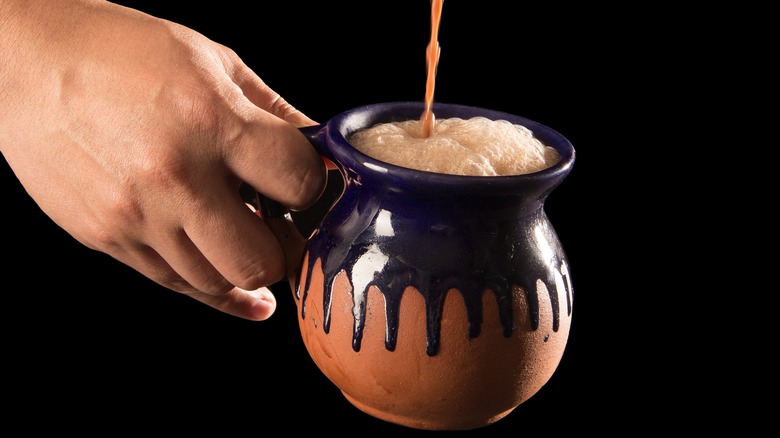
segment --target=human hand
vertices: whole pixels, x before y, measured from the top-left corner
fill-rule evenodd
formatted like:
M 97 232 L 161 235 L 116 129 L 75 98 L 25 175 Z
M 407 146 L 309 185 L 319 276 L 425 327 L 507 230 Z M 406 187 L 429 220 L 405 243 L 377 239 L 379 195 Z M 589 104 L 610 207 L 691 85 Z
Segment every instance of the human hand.
M 297 127 L 315 124 L 266 85 L 231 50 L 186 27 L 105 1 L 30 1 L 0 0 L 0 147 L 7 162 L 36 204 L 57 224 L 85 246 L 108 254 L 160 284 L 234 316 L 261 321 L 273 314 L 277 302 L 266 287 L 284 276 L 284 259 L 280 245 L 264 222 L 246 205 L 238 193 L 242 181 L 289 208 L 302 209 L 314 203 L 325 187 L 326 171 L 322 161 Z

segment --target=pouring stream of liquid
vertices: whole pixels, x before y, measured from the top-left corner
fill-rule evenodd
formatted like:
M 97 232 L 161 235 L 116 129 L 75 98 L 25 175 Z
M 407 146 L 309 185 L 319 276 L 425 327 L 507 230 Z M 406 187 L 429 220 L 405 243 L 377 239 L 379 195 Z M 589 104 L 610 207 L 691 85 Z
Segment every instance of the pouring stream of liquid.
M 435 119 L 432 109 L 435 84 L 435 78 L 441 50 L 438 41 L 438 31 L 441 18 L 443 3 L 444 0 L 432 0 L 431 5 L 431 37 L 426 52 L 427 75 L 425 101 L 425 107 L 420 120 L 422 128 L 422 137 L 429 137 L 433 130 Z

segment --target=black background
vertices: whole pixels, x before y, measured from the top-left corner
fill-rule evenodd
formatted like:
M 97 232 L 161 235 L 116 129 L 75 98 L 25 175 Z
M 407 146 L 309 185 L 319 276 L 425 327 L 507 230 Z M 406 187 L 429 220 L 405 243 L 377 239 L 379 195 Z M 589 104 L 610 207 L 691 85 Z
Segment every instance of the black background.
M 6 165 L 1 166 L 2 187 L 11 201 L 3 211 L 5 278 L 5 318 L 3 354 L 7 378 L 5 395 L 19 411 L 42 414 L 25 424 L 33 430 L 46 426 L 78 431 L 209 431 L 225 436 L 278 433 L 378 432 L 427 433 L 384 423 L 353 408 L 313 364 L 301 343 L 292 294 L 279 293 L 277 313 L 260 324 L 231 317 L 163 288 L 106 255 L 86 249 L 48 219 L 29 198 Z M 557 372 L 535 396 L 493 426 L 466 432 L 443 432 L 486 436 L 620 431 L 626 421 L 647 428 L 664 422 L 642 401 L 661 391 L 647 384 L 646 362 L 653 358 L 643 347 L 630 296 L 639 292 L 626 284 L 633 246 L 641 244 L 642 235 L 625 234 L 641 213 L 620 191 L 640 197 L 643 189 L 623 179 L 631 170 L 614 166 L 614 154 L 625 154 L 616 131 L 630 129 L 632 104 L 646 91 L 632 79 L 642 41 L 621 41 L 615 36 L 634 25 L 630 15 L 615 23 L 596 9 L 548 1 L 543 5 L 496 1 L 445 1 L 439 39 L 442 51 L 434 100 L 486 107 L 521 115 L 555 128 L 573 143 L 578 155 L 572 174 L 550 195 L 545 208 L 569 257 L 574 287 L 574 313 L 569 344 Z M 235 50 L 253 70 L 288 101 L 319 122 L 351 107 L 384 101 L 423 100 L 425 91 L 425 49 L 430 33 L 430 2 L 418 0 L 391 2 L 242 2 L 124 1 L 119 3 L 186 25 Z

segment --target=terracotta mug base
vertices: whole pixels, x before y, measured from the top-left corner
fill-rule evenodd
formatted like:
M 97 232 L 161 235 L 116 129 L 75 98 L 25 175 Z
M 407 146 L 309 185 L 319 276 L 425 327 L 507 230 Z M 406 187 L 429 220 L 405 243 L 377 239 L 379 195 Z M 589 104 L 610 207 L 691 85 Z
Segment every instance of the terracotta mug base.
M 345 398 L 354 406 L 361 411 L 378 419 L 391 423 L 420 430 L 443 431 L 470 430 L 488 426 L 502 419 L 512 412 L 516 408 L 512 408 L 502 413 L 490 418 L 468 419 L 464 418 L 461 422 L 454 423 L 451 419 L 446 421 L 441 421 L 429 418 L 416 418 L 407 416 L 397 415 L 380 410 L 364 404 L 342 391 Z

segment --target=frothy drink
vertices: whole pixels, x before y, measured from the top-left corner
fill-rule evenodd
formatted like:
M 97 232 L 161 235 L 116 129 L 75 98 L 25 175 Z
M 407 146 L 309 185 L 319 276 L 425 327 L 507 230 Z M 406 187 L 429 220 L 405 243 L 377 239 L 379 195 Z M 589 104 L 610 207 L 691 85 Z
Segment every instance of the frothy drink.
M 419 170 L 440 173 L 475 176 L 499 176 L 531 173 L 550 167 L 560 159 L 556 150 L 541 143 L 527 128 L 504 121 L 493 121 L 486 118 L 436 120 L 432 111 L 436 71 L 441 51 L 438 41 L 438 30 L 442 12 L 443 0 L 431 0 L 431 35 L 426 52 L 427 73 L 425 107 L 419 120 L 385 123 L 354 133 L 349 140 L 357 149 L 370 156 L 388 163 Z
M 348 139 L 354 147 L 369 156 L 388 163 L 419 170 L 440 173 L 476 176 L 498 176 L 524 174 L 539 171 L 556 163 L 560 157 L 555 149 L 545 145 L 526 127 L 505 121 L 495 121 L 480 117 L 468 119 L 453 118 L 437 120 L 430 136 L 424 136 L 421 122 L 417 120 L 383 123 L 356 132 Z

